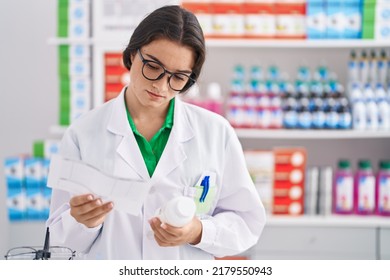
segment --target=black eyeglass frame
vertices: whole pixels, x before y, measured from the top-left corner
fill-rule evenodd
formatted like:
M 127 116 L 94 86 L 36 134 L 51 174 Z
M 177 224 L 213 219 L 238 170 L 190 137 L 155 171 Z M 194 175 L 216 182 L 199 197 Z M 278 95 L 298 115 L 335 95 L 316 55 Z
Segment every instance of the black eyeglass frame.
M 174 73 L 170 71 L 167 70 L 160 62 L 153 60 L 149 60 L 144 58 L 139 48 L 138 47 L 137 52 L 139 55 L 143 64 L 142 69 L 142 74 L 146 80 L 155 81 L 162 79 L 168 72 L 169 75 L 168 80 L 168 84 L 171 89 L 178 92 L 183 92 L 187 90 L 189 88 L 196 82 L 194 78 L 191 77 L 193 74 L 188 75 L 184 73 Z M 147 63 L 155 63 L 159 65 L 164 71 L 164 72 L 160 74 L 157 78 L 153 79 L 147 77 L 144 73 L 144 68 Z M 187 83 L 184 85 L 182 89 L 174 89 L 171 85 L 170 81 L 172 76 L 177 75 L 179 75 L 178 74 L 186 76 L 188 79 Z

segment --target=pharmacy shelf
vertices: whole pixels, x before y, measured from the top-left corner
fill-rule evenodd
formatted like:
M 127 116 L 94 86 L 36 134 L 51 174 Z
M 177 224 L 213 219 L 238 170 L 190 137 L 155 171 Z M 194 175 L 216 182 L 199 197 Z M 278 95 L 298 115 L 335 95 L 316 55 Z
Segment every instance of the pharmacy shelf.
M 370 139 L 379 138 L 390 138 L 390 131 L 369 131 L 347 130 L 301 130 L 293 129 L 295 130 L 279 129 L 236 129 L 236 132 L 239 138 L 246 139 L 363 139 L 372 138 Z
M 92 38 L 67 38 L 69 37 L 63 38 L 57 37 L 55 38 L 49 38 L 47 42 L 50 45 L 57 45 L 80 44 L 91 45 L 96 43 L 94 39 Z
M 272 215 L 267 218 L 266 225 L 273 226 L 289 226 L 316 227 L 320 226 L 329 227 L 383 227 L 390 228 L 390 217 L 370 216 L 363 216 L 351 215 L 339 216 L 335 215 L 327 216 L 283 216 L 285 215 L 278 216 Z
M 365 48 L 386 47 L 390 47 L 390 42 L 383 40 L 371 40 L 355 39 L 345 40 L 341 39 L 337 40 L 329 40 L 325 39 L 321 40 L 288 40 L 254 39 L 206 39 L 206 47 L 226 47 L 228 48 L 233 47 L 246 48 L 244 47 L 253 48 L 316 48 L 314 49 L 323 48 Z
M 382 138 L 390 138 L 390 131 L 369 131 L 347 130 L 301 130 L 293 129 L 295 130 L 277 129 L 235 129 L 236 133 L 239 138 L 246 139 L 365 139 L 369 138 L 373 139 Z M 68 127 L 68 126 L 55 125 L 50 127 L 49 134 L 62 136 Z
M 206 39 L 206 46 L 212 48 L 226 47 L 227 48 L 233 47 L 261 48 L 339 48 L 363 48 L 390 47 L 390 42 L 383 40 L 371 40 L 355 39 L 345 40 L 341 39 L 337 40 L 325 40 L 327 39 L 319 40 L 285 40 L 281 39 L 277 40 L 269 39 Z M 123 45 L 123 41 L 113 39 L 113 40 L 100 39 L 89 37 L 91 38 L 61 38 L 57 37 L 48 39 L 48 44 L 52 45 L 75 44 L 86 44 L 90 45 L 97 44 L 107 44 L 117 46 Z
M 62 136 L 65 132 L 68 127 L 69 126 L 54 125 L 50 127 L 49 132 L 51 135 Z

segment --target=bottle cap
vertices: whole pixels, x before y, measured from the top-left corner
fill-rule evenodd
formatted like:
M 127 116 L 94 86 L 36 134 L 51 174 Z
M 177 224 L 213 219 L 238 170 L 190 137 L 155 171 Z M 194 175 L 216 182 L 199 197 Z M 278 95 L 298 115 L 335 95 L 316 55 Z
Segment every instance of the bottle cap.
M 352 166 L 351 165 L 349 160 L 342 159 L 340 160 L 339 160 L 338 164 L 338 168 L 343 169 L 348 169 Z
M 381 160 L 379 163 L 380 170 L 381 169 L 390 169 L 390 160 Z
M 359 160 L 359 164 L 358 162 L 359 169 L 371 169 L 371 162 L 368 160 Z

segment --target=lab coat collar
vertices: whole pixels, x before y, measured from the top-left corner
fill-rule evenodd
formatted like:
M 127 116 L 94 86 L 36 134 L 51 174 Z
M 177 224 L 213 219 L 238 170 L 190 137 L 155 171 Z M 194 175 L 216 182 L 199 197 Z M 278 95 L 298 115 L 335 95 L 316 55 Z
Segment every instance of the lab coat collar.
M 152 180 L 156 182 L 163 178 L 180 165 L 187 157 L 182 145 L 183 145 L 193 137 L 195 136 L 187 114 L 185 106 L 179 98 L 176 98 L 175 102 L 174 117 L 174 124 L 172 128 L 171 133 L 163 153 L 152 177 Z M 126 112 L 124 99 L 125 87 L 118 96 L 113 101 L 112 112 L 107 127 L 109 131 L 115 134 L 123 136 L 122 140 L 117 148 L 117 152 L 137 173 L 144 180 L 150 178 L 140 150 L 128 122 Z

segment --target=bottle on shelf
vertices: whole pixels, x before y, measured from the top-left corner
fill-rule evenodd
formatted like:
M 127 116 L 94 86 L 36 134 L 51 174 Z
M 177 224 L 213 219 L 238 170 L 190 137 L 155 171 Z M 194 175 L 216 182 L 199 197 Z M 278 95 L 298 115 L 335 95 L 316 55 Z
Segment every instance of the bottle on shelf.
M 359 64 L 357 56 L 355 50 L 351 50 L 348 65 L 348 91 L 350 92 L 352 89 L 352 85 L 355 84 L 359 82 Z
M 389 61 L 387 55 L 386 51 L 383 48 L 380 52 L 380 54 L 377 66 L 378 68 L 377 72 L 378 74 L 378 80 L 382 85 L 386 85 L 388 72 L 389 71 L 388 66 Z
M 358 161 L 358 169 L 355 175 L 354 190 L 354 197 L 355 213 L 359 215 L 369 215 L 374 214 L 375 210 L 375 176 L 372 169 L 372 165 L 370 160 L 362 160 L 364 159 Z
M 369 130 L 378 130 L 378 107 L 376 102 L 375 101 L 375 94 L 370 83 L 367 83 L 363 92 L 364 100 L 365 98 L 366 108 L 366 125 L 367 123 L 366 129 Z
M 369 66 L 369 76 L 368 78 L 371 85 L 375 85 L 378 81 L 378 61 L 376 52 L 373 48 L 370 53 Z
M 369 59 L 366 50 L 362 50 L 361 55 L 359 62 L 359 71 L 360 75 L 359 79 L 362 84 L 363 85 L 364 85 L 369 82 Z
M 377 174 L 376 183 L 376 214 L 384 216 L 390 216 L 390 160 L 381 160 L 379 163 L 379 170 Z
M 385 90 L 382 84 L 378 83 L 375 92 L 375 100 L 377 105 L 378 115 L 378 129 L 381 130 L 386 131 L 390 130 L 390 106 L 386 91 Z
M 221 87 L 219 83 L 214 82 L 207 85 L 207 97 L 205 101 L 205 107 L 211 111 L 221 115 L 225 114 L 224 113 L 224 104 Z
M 345 159 L 341 159 L 338 163 L 338 167 L 336 171 L 333 189 L 333 214 L 353 214 L 354 210 L 354 182 L 353 173 L 351 167 L 351 162 Z
M 352 106 L 352 125 L 353 129 L 358 130 L 365 130 L 366 128 L 366 107 L 364 101 L 362 92 L 358 84 L 354 84 L 352 87 L 352 90 L 350 94 L 350 99 Z

